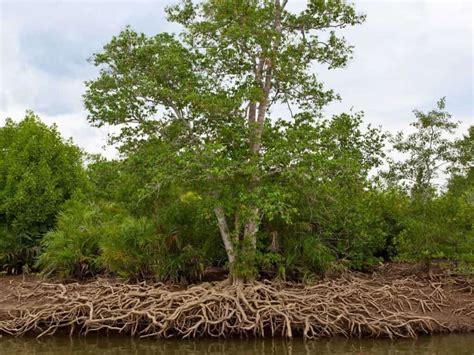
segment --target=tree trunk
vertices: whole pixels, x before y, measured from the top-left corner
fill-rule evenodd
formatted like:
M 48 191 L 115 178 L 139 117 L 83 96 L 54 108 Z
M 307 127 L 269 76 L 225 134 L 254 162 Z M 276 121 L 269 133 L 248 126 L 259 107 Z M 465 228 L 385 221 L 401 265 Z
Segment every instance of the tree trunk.
M 248 258 L 249 261 L 247 267 L 252 270 L 255 266 L 254 263 L 255 259 L 257 236 L 259 225 L 259 209 L 255 207 L 252 211 L 248 221 L 247 222 L 244 229 L 244 235 L 243 239 L 244 241 L 243 246 L 246 259 Z
M 214 210 L 218 223 L 218 225 L 220 232 L 228 258 L 231 274 L 234 264 L 235 264 L 236 252 L 235 248 L 227 223 L 224 210 L 221 206 L 216 206 Z
M 214 211 L 217 218 L 220 232 L 222 237 L 229 261 L 230 267 L 230 275 L 234 283 L 240 283 L 249 279 L 254 272 L 257 236 L 260 220 L 260 210 L 256 202 L 247 206 L 250 213 L 246 221 L 242 221 L 244 230 L 242 240 L 239 239 L 241 229 L 240 224 L 241 224 L 239 212 L 236 212 L 234 238 L 229 230 L 224 212 L 222 207 L 216 207 Z M 248 188 L 248 192 L 252 194 L 259 187 L 260 181 L 260 177 L 258 171 L 258 159 L 261 151 L 262 137 L 267 112 L 270 102 L 270 95 L 272 87 L 273 73 L 274 69 L 272 59 L 262 54 L 256 61 L 255 70 L 255 79 L 257 83 L 262 91 L 262 96 L 257 102 L 251 101 L 248 106 L 249 146 L 250 152 L 256 168 L 249 181 Z M 282 8 L 280 0 L 275 0 L 275 7 L 274 28 L 281 36 L 281 14 Z M 279 49 L 279 38 L 277 37 L 271 44 L 274 53 Z M 237 270 L 233 267 L 238 263 L 240 268 Z M 283 1 L 283 8 L 288 1 Z

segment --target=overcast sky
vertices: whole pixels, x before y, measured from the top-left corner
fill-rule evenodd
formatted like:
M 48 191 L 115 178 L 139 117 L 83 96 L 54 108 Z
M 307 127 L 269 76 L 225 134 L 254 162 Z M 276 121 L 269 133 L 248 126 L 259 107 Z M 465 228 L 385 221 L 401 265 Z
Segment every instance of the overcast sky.
M 424 110 L 432 108 L 440 97 L 447 96 L 447 108 L 462 124 L 461 133 L 474 123 L 473 42 L 473 1 L 382 1 L 354 1 L 358 11 L 367 14 L 367 23 L 344 31 L 345 36 L 355 47 L 354 58 L 346 68 L 331 71 L 321 70 L 318 74 L 326 86 L 341 94 L 342 102 L 330 105 L 326 111 L 330 114 L 354 109 L 365 111 L 365 121 L 391 131 L 407 130 L 413 117 L 411 111 L 415 108 Z M 90 127 L 86 120 L 87 113 L 83 107 L 84 81 L 95 77 L 98 71 L 86 60 L 128 24 L 134 29 L 151 35 L 163 31 L 176 31 L 176 27 L 167 23 L 164 17 L 164 6 L 177 1 L 160 0 L 114 1 L 37 1 L 0 0 L 0 126 L 8 116 L 20 120 L 27 109 L 34 110 L 47 124 L 56 123 L 65 137 L 72 137 L 75 142 L 89 152 L 101 152 L 106 140 L 107 130 Z M 290 0 L 290 6 L 300 8 L 306 0 Z M 114 154 L 110 148 L 104 153 L 110 157 Z

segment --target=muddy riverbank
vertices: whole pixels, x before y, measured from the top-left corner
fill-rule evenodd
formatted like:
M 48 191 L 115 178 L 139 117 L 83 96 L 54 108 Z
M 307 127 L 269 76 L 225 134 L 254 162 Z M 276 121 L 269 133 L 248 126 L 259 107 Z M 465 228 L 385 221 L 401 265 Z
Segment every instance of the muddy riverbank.
M 307 285 L 265 281 L 233 286 L 227 282 L 212 282 L 186 287 L 144 282 L 132 284 L 113 279 L 98 279 L 80 283 L 47 282 L 35 276 L 0 277 L 0 334 L 17 336 L 27 334 L 42 336 L 65 332 L 81 334 L 104 331 L 143 337 L 169 338 L 259 336 L 314 338 L 336 336 L 355 337 L 414 337 L 420 334 L 474 332 L 474 279 L 445 272 L 433 273 L 411 273 L 406 268 L 402 270 L 396 266 L 387 266 L 368 274 L 349 273 Z

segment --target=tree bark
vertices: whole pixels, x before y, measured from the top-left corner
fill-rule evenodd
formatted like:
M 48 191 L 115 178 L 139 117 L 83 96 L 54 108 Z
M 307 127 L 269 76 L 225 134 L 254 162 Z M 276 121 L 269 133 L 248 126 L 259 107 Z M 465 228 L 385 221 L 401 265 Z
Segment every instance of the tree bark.
M 236 252 L 235 248 L 227 223 L 224 210 L 221 206 L 216 206 L 214 210 L 218 223 L 218 225 L 224 245 L 228 258 L 231 270 L 233 265 L 234 265 L 236 256 Z
M 259 207 L 254 207 L 251 212 L 251 216 L 245 226 L 244 231 L 244 245 L 249 249 L 245 251 L 250 254 L 248 255 L 252 260 L 255 256 L 256 244 L 256 239 L 259 226 Z

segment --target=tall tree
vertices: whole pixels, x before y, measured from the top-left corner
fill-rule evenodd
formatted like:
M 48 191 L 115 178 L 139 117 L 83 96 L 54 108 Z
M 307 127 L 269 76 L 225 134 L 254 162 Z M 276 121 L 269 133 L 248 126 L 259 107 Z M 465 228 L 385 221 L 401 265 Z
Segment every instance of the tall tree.
M 392 138 L 394 149 L 400 153 L 407 155 L 406 159 L 395 162 L 392 162 L 389 179 L 401 183 L 410 190 L 413 195 L 419 193 L 424 194 L 429 192 L 436 188 L 435 181 L 443 172 L 447 173 L 452 163 L 456 158 L 456 143 L 450 136 L 454 133 L 459 124 L 458 122 L 452 120 L 451 116 L 445 109 L 445 98 L 441 98 L 437 103 L 437 108 L 428 112 L 424 112 L 417 110 L 413 111 L 416 118 L 415 122 L 410 125 L 415 128 L 415 132 L 405 136 L 403 132 L 399 132 L 396 136 Z
M 451 176 L 448 185 L 449 192 L 456 194 L 461 194 L 471 189 L 474 194 L 474 126 L 470 126 L 468 130 L 468 134 L 463 136 L 463 138 L 457 140 L 455 147 L 456 151 L 454 164 L 450 167 Z
M 330 90 L 325 90 L 312 70 L 315 63 L 322 63 L 332 68 L 345 67 L 353 49 L 335 30 L 364 22 L 364 16 L 356 14 L 354 8 L 341 0 L 308 0 L 305 9 L 298 13 L 288 10 L 288 0 L 208 0 L 197 2 L 184 0 L 178 5 L 167 9 L 169 19 L 182 25 L 181 41 L 164 32 L 149 38 L 128 28 L 106 45 L 103 52 L 93 56 L 94 64 L 102 67 L 100 77 L 87 83 L 85 103 L 90 113 L 89 120 L 96 125 L 120 125 L 121 131 L 113 140 L 121 142 L 123 151 L 133 150 L 141 140 L 153 138 L 159 141 L 159 172 L 156 177 L 157 186 L 178 180 L 187 185 L 207 201 L 216 218 L 229 261 L 232 276 L 236 281 L 253 277 L 257 233 L 262 216 L 270 217 L 277 214 L 289 219 L 292 210 L 289 194 L 281 180 L 283 175 L 289 171 L 293 174 L 311 174 L 309 163 L 302 169 L 301 160 L 311 158 L 318 149 L 303 141 L 305 134 L 318 131 L 316 121 L 320 116 L 320 108 L 338 96 Z M 281 120 L 271 116 L 271 109 L 278 105 L 288 107 L 292 119 Z

